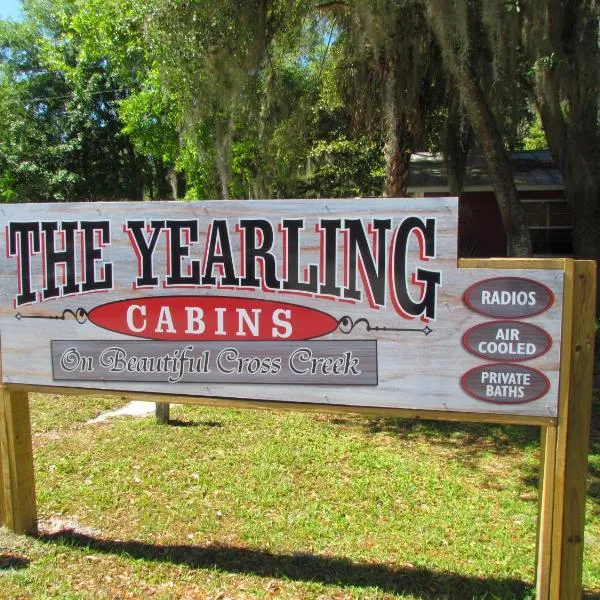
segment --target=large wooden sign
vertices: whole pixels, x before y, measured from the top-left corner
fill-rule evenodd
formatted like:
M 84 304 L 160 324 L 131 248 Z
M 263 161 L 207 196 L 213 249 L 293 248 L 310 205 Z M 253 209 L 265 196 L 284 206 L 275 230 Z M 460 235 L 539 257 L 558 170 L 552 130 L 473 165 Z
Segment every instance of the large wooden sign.
M 80 204 L 8 205 L 1 210 L 4 250 L 1 254 L 0 329 L 2 348 L 2 378 L 5 383 L 359 406 L 552 417 L 557 416 L 563 287 L 563 270 L 460 269 L 457 265 L 457 200 L 443 198 L 404 200 L 165 202 Z
M 114 390 L 126 397 L 163 402 L 255 404 L 362 412 L 408 417 L 516 423 L 542 426 L 536 584 L 537 598 L 548 600 L 580 598 L 594 334 L 595 263 L 570 259 L 478 259 L 457 262 L 457 203 L 454 198 L 404 200 L 284 201 L 5 205 L 0 210 L 4 249 L 0 256 L 0 329 L 2 389 L 0 396 L 0 523 L 19 533 L 36 531 L 36 508 L 28 392 L 38 390 Z

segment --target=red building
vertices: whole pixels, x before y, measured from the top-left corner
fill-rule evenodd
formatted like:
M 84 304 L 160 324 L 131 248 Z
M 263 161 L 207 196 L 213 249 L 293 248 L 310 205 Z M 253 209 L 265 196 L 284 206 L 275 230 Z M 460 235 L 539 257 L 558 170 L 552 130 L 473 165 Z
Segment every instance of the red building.
M 566 257 L 573 255 L 573 240 L 571 212 L 566 199 L 563 180 L 548 151 L 523 151 L 511 153 L 510 158 L 517 190 L 527 214 L 532 240 L 534 256 L 539 257 L 559 256 Z M 494 192 L 487 173 L 485 162 L 482 156 L 476 155 L 469 158 L 459 205 L 459 255 L 463 257 L 497 257 L 506 256 L 506 238 Z M 449 196 L 450 192 L 446 167 L 442 156 L 429 153 L 415 153 L 411 159 L 408 192 L 415 196 L 426 197 Z

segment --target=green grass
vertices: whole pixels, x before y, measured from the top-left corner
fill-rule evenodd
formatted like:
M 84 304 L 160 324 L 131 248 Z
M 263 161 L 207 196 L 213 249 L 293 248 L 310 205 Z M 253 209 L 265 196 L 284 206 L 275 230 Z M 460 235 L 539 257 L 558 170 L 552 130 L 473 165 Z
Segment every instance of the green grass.
M 451 424 L 261 411 L 171 407 L 172 426 L 158 426 L 153 418 L 116 420 L 92 426 L 84 421 L 115 405 L 116 399 L 36 396 L 32 402 L 37 493 L 42 535 L 37 538 L 15 536 L 3 529 L 0 535 L 0 598 L 221 598 L 296 598 L 515 599 L 533 598 L 534 555 L 539 443 L 537 428 Z M 600 425 L 596 420 L 590 465 L 584 584 L 589 597 L 600 598 Z
M 36 437 L 58 435 L 64 436 L 66 431 L 78 428 L 88 420 L 93 418 L 106 411 L 112 410 L 125 404 L 118 396 L 98 396 L 94 395 L 84 396 L 70 396 L 31 394 L 30 399 L 32 432 Z

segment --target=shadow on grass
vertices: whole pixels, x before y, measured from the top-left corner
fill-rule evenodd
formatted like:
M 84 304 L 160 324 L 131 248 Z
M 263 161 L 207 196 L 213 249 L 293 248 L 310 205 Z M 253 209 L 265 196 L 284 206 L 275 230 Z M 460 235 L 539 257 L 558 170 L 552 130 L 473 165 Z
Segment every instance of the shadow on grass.
M 588 465 L 588 486 L 587 495 L 595 502 L 595 512 L 600 515 L 600 463 L 598 459 L 600 456 L 600 389 L 596 389 L 594 395 L 592 407 L 591 427 L 590 438 L 590 459 Z M 600 594 L 598 594 L 598 600 L 600 600 Z
M 366 426 L 370 434 L 385 433 L 409 439 L 424 439 L 431 443 L 451 449 L 459 454 L 466 464 L 475 465 L 480 457 L 488 453 L 504 456 L 510 455 L 530 447 L 539 447 L 540 435 L 538 427 L 528 426 L 472 423 L 460 423 L 444 421 L 406 420 L 394 418 L 379 418 L 369 420 Z
M 600 390 L 594 390 L 592 406 L 590 433 L 589 455 L 587 481 L 587 496 L 593 505 L 591 509 L 594 516 L 600 516 L 600 464 L 598 460 L 600 457 Z M 522 467 L 526 471 L 522 479 L 523 483 L 531 488 L 537 488 L 539 483 L 539 466 Z M 600 600 L 600 592 L 596 595 L 585 597 Z
M 22 555 L 11 552 L 0 552 L 0 571 L 21 569 L 25 568 L 29 566 L 30 560 Z
M 190 421 L 175 419 L 169 419 L 168 425 L 175 427 L 187 428 L 190 427 L 217 428 L 223 428 L 223 423 L 219 421 Z
M 590 464 L 588 470 L 588 484 L 587 493 L 589 498 L 590 498 L 600 505 L 600 468 L 594 466 Z
M 215 568 L 225 572 L 319 583 L 344 587 L 375 587 L 386 593 L 403 594 L 413 594 L 427 600 L 443 598 L 461 600 L 467 598 L 480 599 L 498 597 L 504 599 L 523 599 L 533 594 L 531 585 L 515 578 L 482 578 L 418 568 L 396 567 L 385 565 L 358 563 L 342 558 L 299 553 L 295 554 L 276 554 L 265 551 L 232 546 L 210 546 L 162 545 L 131 541 L 112 540 L 88 535 L 67 529 L 54 533 L 42 534 L 37 538 L 43 542 L 61 544 L 109 554 L 124 555 L 137 559 L 164 562 L 196 568 Z
M 467 465 L 476 466 L 479 458 L 489 452 L 499 456 L 508 456 L 529 448 L 540 448 L 540 427 L 530 426 L 472 423 L 465 423 L 445 421 L 410 420 L 395 418 L 373 418 L 361 424 L 372 434 L 385 433 L 408 439 L 424 439 L 431 443 L 454 450 Z M 596 389 L 593 394 L 591 419 L 590 456 L 600 456 L 600 389 Z M 600 481 L 593 481 L 600 477 L 600 469 L 590 466 L 590 475 L 592 480 L 590 495 L 600 503 Z M 347 426 L 351 426 L 352 421 L 343 419 L 332 419 L 330 423 Z M 537 474 L 531 474 L 530 483 L 537 486 Z

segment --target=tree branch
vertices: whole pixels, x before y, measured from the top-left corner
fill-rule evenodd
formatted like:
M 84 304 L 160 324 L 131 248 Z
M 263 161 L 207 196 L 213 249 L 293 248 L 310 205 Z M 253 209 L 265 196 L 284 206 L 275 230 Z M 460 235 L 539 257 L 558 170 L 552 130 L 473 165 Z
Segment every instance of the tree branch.
M 324 13 L 329 12 L 340 11 L 348 8 L 347 3 L 339 1 L 333 1 L 315 5 L 316 10 Z

